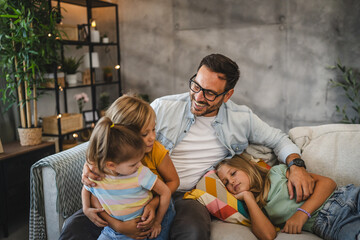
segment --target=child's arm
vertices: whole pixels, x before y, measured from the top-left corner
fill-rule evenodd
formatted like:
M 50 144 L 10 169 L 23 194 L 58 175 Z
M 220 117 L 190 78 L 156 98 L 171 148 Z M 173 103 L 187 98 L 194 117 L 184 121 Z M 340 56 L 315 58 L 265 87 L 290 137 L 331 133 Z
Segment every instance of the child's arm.
M 121 221 L 114 218 L 109 215 L 106 211 L 99 212 L 101 217 L 108 222 L 108 224 L 111 228 L 117 232 L 121 233 L 133 239 L 143 239 L 147 237 L 151 232 L 151 229 L 147 229 L 146 231 L 140 230 L 142 229 L 137 228 L 137 225 L 140 220 L 141 219 L 137 218 L 127 221 Z M 102 207 L 100 203 L 97 198 L 93 195 L 91 195 L 91 206 L 98 208 Z
M 259 239 L 274 239 L 276 236 L 276 229 L 262 211 L 256 202 L 255 198 L 252 192 L 248 191 L 244 191 L 234 196 L 239 200 L 244 201 L 248 209 L 251 221 L 251 229 L 255 236 Z
M 169 154 L 166 154 L 160 165 L 156 168 L 159 174 L 162 178 L 164 182 L 168 187 L 170 189 L 171 193 L 174 193 L 177 189 L 180 183 L 180 181 L 177 173 L 172 161 L 169 156 Z M 140 222 L 139 223 L 138 227 L 147 229 L 150 226 L 152 226 L 152 223 L 155 216 L 155 211 L 159 204 L 159 196 L 154 194 L 154 198 L 145 206 L 143 215 L 142 216 L 142 221 Z
M 310 173 L 315 181 L 315 186 L 313 194 L 305 201 L 301 208 L 311 214 L 322 205 L 331 194 L 332 194 L 336 187 L 336 183 L 330 178 Z M 296 233 L 301 233 L 302 228 L 305 223 L 308 219 L 308 215 L 301 211 L 297 211 L 287 220 L 282 232 L 293 234 Z
M 150 237 L 151 238 L 156 238 L 159 234 L 161 231 L 161 223 L 164 216 L 168 208 L 170 201 L 171 196 L 171 192 L 170 190 L 164 182 L 159 179 L 157 179 L 154 186 L 152 190 L 153 190 L 158 194 L 160 198 L 160 202 L 156 215 L 152 231 Z
M 81 197 L 82 195 L 82 201 L 83 211 L 86 216 L 96 225 L 99 227 L 104 227 L 108 225 L 108 223 L 98 216 L 98 213 L 100 213 L 104 211 L 104 210 L 101 206 L 101 204 L 99 208 L 91 208 L 90 199 L 92 194 L 83 187 Z
M 170 190 L 172 195 L 177 189 L 180 183 L 180 181 L 177 173 L 169 154 L 166 154 L 160 165 L 158 166 L 157 170 L 164 182 Z

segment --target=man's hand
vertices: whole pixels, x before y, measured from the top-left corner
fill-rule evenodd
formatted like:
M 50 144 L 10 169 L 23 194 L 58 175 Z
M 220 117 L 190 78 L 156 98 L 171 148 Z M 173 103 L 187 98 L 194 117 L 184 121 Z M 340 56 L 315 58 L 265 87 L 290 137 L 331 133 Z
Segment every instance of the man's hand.
M 283 232 L 291 234 L 297 234 L 301 233 L 302 229 L 303 226 L 308 219 L 308 217 L 305 213 L 298 211 L 287 220 L 285 225 L 281 232 Z
M 315 182 L 314 180 L 306 170 L 302 167 L 299 167 L 294 165 L 292 166 L 291 166 L 287 174 L 288 180 L 288 189 L 290 197 L 290 199 L 294 199 L 294 188 L 296 192 L 296 203 L 306 200 L 313 192 L 315 186 Z
M 83 210 L 84 214 L 97 226 L 100 227 L 105 227 L 109 224 L 107 222 L 102 219 L 102 218 L 98 216 L 98 213 L 102 212 L 105 210 L 102 208 L 83 208 Z
M 92 182 L 89 178 L 96 180 L 101 180 L 102 178 L 102 176 L 99 171 L 97 167 L 86 162 L 85 163 L 83 168 L 82 179 L 82 183 L 87 186 L 90 187 L 95 187 L 96 185 L 96 183 Z

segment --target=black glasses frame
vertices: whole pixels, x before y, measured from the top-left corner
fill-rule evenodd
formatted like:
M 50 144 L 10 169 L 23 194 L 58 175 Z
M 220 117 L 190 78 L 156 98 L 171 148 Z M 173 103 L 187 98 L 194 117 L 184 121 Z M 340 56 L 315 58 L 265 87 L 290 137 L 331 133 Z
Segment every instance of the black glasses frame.
M 212 90 L 206 89 L 202 87 L 196 82 L 195 83 L 194 78 L 198 75 L 196 74 L 192 76 L 189 81 L 189 87 L 191 91 L 195 93 L 199 93 L 201 90 L 203 93 L 203 95 L 207 100 L 212 102 L 216 100 L 216 98 L 222 95 L 224 95 L 230 90 L 225 90 L 224 92 L 219 94 L 215 94 Z M 207 98 L 205 93 L 206 91 L 211 92 L 215 95 L 215 98 L 212 100 Z M 199 91 L 194 91 L 191 87 L 192 83 L 196 84 L 200 89 Z

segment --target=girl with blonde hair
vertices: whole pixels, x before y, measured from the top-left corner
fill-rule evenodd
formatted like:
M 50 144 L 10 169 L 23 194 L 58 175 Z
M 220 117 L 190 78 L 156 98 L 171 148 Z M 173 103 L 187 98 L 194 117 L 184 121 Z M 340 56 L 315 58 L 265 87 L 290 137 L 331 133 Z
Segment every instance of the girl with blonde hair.
M 250 216 L 252 232 L 260 239 L 274 239 L 276 236 L 276 230 L 275 226 L 282 228 L 282 232 L 293 234 L 299 234 L 303 230 L 311 232 L 319 236 L 324 239 L 360 239 L 360 187 L 356 187 L 352 184 L 347 186 L 339 187 L 335 190 L 336 184 L 332 179 L 312 173 L 310 173 L 311 177 L 315 180 L 315 186 L 313 194 L 305 201 L 297 203 L 295 199 L 290 199 L 289 193 L 287 188 L 289 172 L 287 166 L 283 164 L 276 165 L 269 170 L 263 169 L 255 164 L 240 157 L 235 155 L 232 159 L 225 160 L 217 166 L 217 174 L 229 192 L 233 194 L 236 198 L 245 202 Z
M 179 179 L 174 166 L 169 156 L 168 151 L 159 142 L 155 140 L 155 127 L 156 115 L 150 104 L 135 96 L 123 95 L 113 102 L 105 114 L 115 125 L 122 124 L 120 125 L 129 126 L 139 131 L 145 145 L 145 155 L 141 161 L 144 166 L 146 166 L 164 182 L 173 194 L 179 185 Z M 145 206 L 144 211 L 140 219 L 124 222 L 118 221 L 104 212 L 98 202 L 92 199 L 92 206 L 97 208 L 91 208 L 90 205 L 84 205 L 83 210 L 86 216 L 99 227 L 103 227 L 109 225 L 115 230 L 133 238 L 144 238 L 150 233 L 155 217 L 155 211 L 159 205 L 159 196 L 155 195 L 151 201 Z M 84 168 L 83 179 L 84 184 L 89 186 L 95 184 L 87 179 L 86 176 L 93 179 L 101 179 L 102 174 L 97 169 L 95 165 L 85 164 Z M 167 239 L 173 217 L 175 216 L 175 209 L 172 200 L 163 221 L 168 221 L 166 228 L 162 230 L 159 237 L 163 237 L 163 239 Z M 97 215 L 100 214 L 101 218 Z
M 145 145 L 138 131 L 129 126 L 116 125 L 107 117 L 103 117 L 97 123 L 91 136 L 87 152 L 87 161 L 97 167 L 101 173 L 106 174 L 101 181 L 95 181 L 97 187 L 90 187 L 84 186 L 82 192 L 82 198 L 85 206 L 90 204 L 90 195 L 95 196 L 107 213 L 114 218 L 123 221 L 127 221 L 141 216 L 145 206 L 152 198 L 152 191 L 154 191 L 159 195 L 160 201 L 155 220 L 149 238 L 156 238 L 161 232 L 163 218 L 168 208 L 171 196 L 169 188 L 153 173 L 147 167 L 142 165 L 141 162 L 145 153 Z M 130 239 L 129 237 L 117 232 L 110 227 L 105 227 L 98 239 L 103 240 L 117 240 Z

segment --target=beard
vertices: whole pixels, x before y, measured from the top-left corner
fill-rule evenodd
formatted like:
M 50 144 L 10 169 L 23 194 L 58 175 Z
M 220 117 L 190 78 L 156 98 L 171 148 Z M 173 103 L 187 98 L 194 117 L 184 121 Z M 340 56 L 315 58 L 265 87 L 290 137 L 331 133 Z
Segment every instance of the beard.
M 190 93 L 191 103 L 191 112 L 196 116 L 205 116 L 210 114 L 215 113 L 214 116 L 216 115 L 219 109 L 223 102 L 222 100 L 217 103 L 213 105 L 211 105 L 206 101 L 201 101 L 197 102 L 195 99 L 195 93 Z M 202 106 L 197 106 L 200 105 Z

